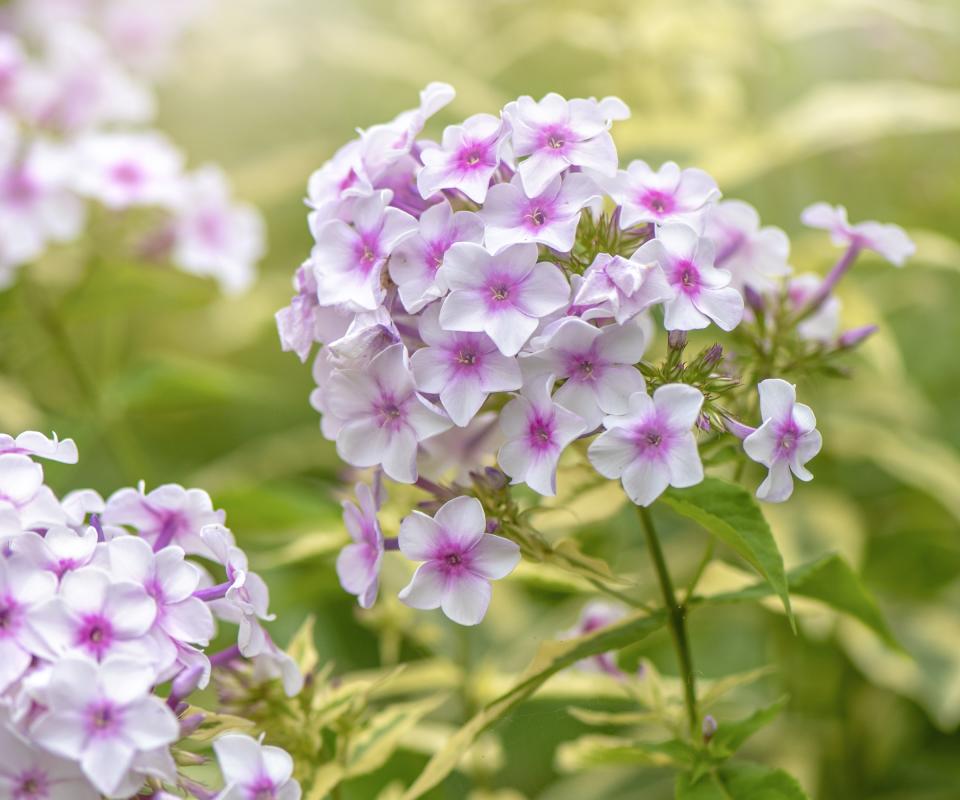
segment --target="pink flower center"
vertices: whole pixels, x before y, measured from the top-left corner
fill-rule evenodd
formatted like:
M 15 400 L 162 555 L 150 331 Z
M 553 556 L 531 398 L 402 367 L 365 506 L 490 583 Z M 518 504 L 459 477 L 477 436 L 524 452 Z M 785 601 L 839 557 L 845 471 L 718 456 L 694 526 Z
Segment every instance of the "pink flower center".
M 565 354 L 565 377 L 576 382 L 594 382 L 602 377 L 603 370 L 607 362 L 598 357 L 595 347 L 591 347 L 589 350 Z
M 107 700 L 100 700 L 87 707 L 86 724 L 87 732 L 91 737 L 106 738 L 114 736 L 122 723 L 122 711 Z
M 779 459 L 790 459 L 796 450 L 801 433 L 792 417 L 781 422 L 777 427 L 777 452 L 776 457 Z
M 695 296 L 699 294 L 701 287 L 701 277 L 699 271 L 693 263 L 687 260 L 680 260 L 675 265 L 671 277 L 671 283 L 682 292 L 689 296 Z
M 456 159 L 460 170 L 469 172 L 494 165 L 493 161 L 490 157 L 490 145 L 482 141 L 464 141 L 463 145 L 457 154 Z
M 225 221 L 222 215 L 214 211 L 208 211 L 200 215 L 197 220 L 196 227 L 200 238 L 207 244 L 212 247 L 220 247 L 225 244 L 226 236 Z
M 13 791 L 13 800 L 46 800 L 49 796 L 49 780 L 46 773 L 38 769 L 31 769 L 20 774 L 15 781 Z
M 275 800 L 276 796 L 276 786 L 270 777 L 263 774 L 253 783 L 248 786 L 247 793 L 249 800 Z
M 676 207 L 676 203 L 675 199 L 672 195 L 656 190 L 647 190 L 640 199 L 640 204 L 648 209 L 658 216 L 662 216 L 671 213 Z
M 540 452 L 548 450 L 553 447 L 553 439 L 555 427 L 555 420 L 552 415 L 544 416 L 536 412 L 530 419 L 528 423 L 527 439 L 530 447 L 535 451 Z
M 632 438 L 638 456 L 646 460 L 662 460 L 666 458 L 673 444 L 673 433 L 656 415 L 635 427 L 632 432 Z
M 144 180 L 144 174 L 139 165 L 133 162 L 123 161 L 114 165 L 110 174 L 113 181 L 127 188 L 135 188 Z
M 466 366 L 475 366 L 477 361 L 477 354 L 466 349 L 462 349 L 457 353 L 456 360 L 458 364 Z
M 462 556 L 458 553 L 450 553 L 443 558 L 447 564 L 451 566 L 459 566 L 462 562 Z
M 19 604 L 9 595 L 0 600 L 0 639 L 6 638 L 14 635 L 19 625 L 22 615 Z
M 100 661 L 111 645 L 114 637 L 113 625 L 103 614 L 89 614 L 82 618 L 81 624 L 76 633 L 75 644 L 85 650 Z
M 403 425 L 405 420 L 405 416 L 401 401 L 391 395 L 387 394 L 382 396 L 376 407 L 376 412 L 379 418 L 379 422 L 380 426 L 394 432 L 398 431 Z
M 501 302 L 507 300 L 510 294 L 510 288 L 505 285 L 496 285 L 491 288 L 491 296 L 494 301 Z
M 23 208 L 30 206 L 37 198 L 39 194 L 39 188 L 24 168 L 18 167 L 13 169 L 3 177 L 1 193 L 4 200 L 14 207 Z
M 528 220 L 531 225 L 535 227 L 539 227 L 543 226 L 546 220 L 546 216 L 544 210 L 538 206 L 528 211 L 524 218 Z

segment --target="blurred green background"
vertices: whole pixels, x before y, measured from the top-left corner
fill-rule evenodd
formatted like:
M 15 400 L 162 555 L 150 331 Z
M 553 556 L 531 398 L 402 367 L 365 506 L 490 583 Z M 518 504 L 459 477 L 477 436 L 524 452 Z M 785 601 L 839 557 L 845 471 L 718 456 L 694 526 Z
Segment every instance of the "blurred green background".
M 311 246 L 302 202 L 307 176 L 360 127 L 390 118 L 415 103 L 418 89 L 433 79 L 455 84 L 458 98 L 427 126 L 429 134 L 476 111 L 493 112 L 518 94 L 619 95 L 633 108 L 633 118 L 613 128 L 622 159 L 675 160 L 711 171 L 727 197 L 745 198 L 792 236 L 795 271 L 826 271 L 833 253 L 825 237 L 799 227 L 800 210 L 818 199 L 847 205 L 852 218 L 898 222 L 917 239 L 918 255 L 903 271 L 867 258 L 841 289 L 845 328 L 877 321 L 883 328 L 853 360 L 853 380 L 800 387 L 821 421 L 826 446 L 813 465 L 817 480 L 769 514 L 789 567 L 828 550 L 839 550 L 858 567 L 911 656 L 892 653 L 858 625 L 816 610 L 804 615 L 798 637 L 774 610 L 728 608 L 699 612 L 690 624 L 698 673 L 713 677 L 774 662 L 779 670 L 756 690 L 768 700 L 788 692 L 788 712 L 751 746 L 752 756 L 794 772 L 814 799 L 934 800 L 960 797 L 960 313 L 960 7 L 955 0 L 710 0 L 597 2 L 237 0 L 221 3 L 190 39 L 161 96 L 161 124 L 195 163 L 215 159 L 232 175 L 239 196 L 258 205 L 267 218 L 270 248 L 257 287 L 241 298 L 221 298 L 211 284 L 124 258 L 111 219 L 97 219 L 97 259 L 82 245 L 48 255 L 0 298 L 0 430 L 52 429 L 79 442 L 80 466 L 46 468 L 57 489 L 177 482 L 207 488 L 271 585 L 278 640 L 284 641 L 308 613 L 316 613 L 319 651 L 342 672 L 433 653 L 471 669 L 464 705 L 483 699 L 488 682 L 522 667 L 540 642 L 573 625 L 584 598 L 524 574 L 498 585 L 491 614 L 479 630 L 455 631 L 436 614 L 408 614 L 393 601 L 363 616 L 337 585 L 332 560 L 341 539 L 338 499 L 344 476 L 309 404 L 310 370 L 280 351 L 272 316 L 291 296 L 290 277 Z M 611 767 L 586 775 L 555 759 L 556 745 L 587 730 L 566 713 L 563 691 L 546 691 L 495 727 L 501 748 L 482 782 L 504 800 L 670 797 L 672 782 L 666 771 Z M 575 532 L 586 547 L 655 592 L 633 516 L 589 495 L 547 532 Z M 346 785 L 345 798 L 374 798 L 391 780 L 409 781 L 426 759 L 411 748 L 374 776 Z M 669 559 L 680 576 L 693 570 L 704 535 L 664 514 Z M 666 633 L 643 650 L 668 673 L 675 671 Z M 469 784 L 460 774 L 430 797 L 465 798 Z M 388 571 L 386 595 L 405 577 Z M 578 705 L 605 703 L 587 692 Z

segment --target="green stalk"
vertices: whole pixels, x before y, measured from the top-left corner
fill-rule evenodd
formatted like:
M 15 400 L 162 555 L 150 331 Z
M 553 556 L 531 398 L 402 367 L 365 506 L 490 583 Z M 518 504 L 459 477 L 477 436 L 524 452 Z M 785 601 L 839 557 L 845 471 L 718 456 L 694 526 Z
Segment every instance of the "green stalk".
M 686 630 L 686 605 L 678 602 L 656 530 L 651 516 L 647 508 L 638 505 L 638 510 L 665 603 L 668 622 L 676 653 L 684 687 L 684 695 L 691 737 L 696 738 L 699 719 L 697 708 L 695 678 L 689 642 Z

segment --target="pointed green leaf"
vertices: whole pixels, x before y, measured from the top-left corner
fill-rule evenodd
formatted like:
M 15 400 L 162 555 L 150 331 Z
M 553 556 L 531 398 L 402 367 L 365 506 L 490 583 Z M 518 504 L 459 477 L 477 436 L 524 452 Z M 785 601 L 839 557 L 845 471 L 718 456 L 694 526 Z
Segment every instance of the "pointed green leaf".
M 727 754 L 732 754 L 737 751 L 748 738 L 774 720 L 786 706 L 788 698 L 784 697 L 770 705 L 759 709 L 749 716 L 739 721 L 727 722 L 721 721 L 711 742 L 711 747 Z
M 450 738 L 445 747 L 433 757 L 405 794 L 403 800 L 416 800 L 441 782 L 456 766 L 463 754 L 482 732 L 539 689 L 551 676 L 583 659 L 622 648 L 653 633 L 665 624 L 666 618 L 662 611 L 651 614 L 636 614 L 584 636 L 569 640 L 547 642 L 542 645 L 521 679 L 508 691 L 486 705 Z
M 834 609 L 856 618 L 874 632 L 888 645 L 898 650 L 902 649 L 889 628 L 878 606 L 858 576 L 844 559 L 837 554 L 829 554 L 790 571 L 787 576 L 789 588 L 792 593 L 819 601 Z M 695 602 L 720 603 L 742 602 L 761 599 L 771 594 L 768 584 L 757 584 L 743 589 L 701 598 L 696 598 Z
M 695 782 L 686 774 L 678 775 L 675 785 L 675 800 L 808 800 L 807 796 L 796 780 L 784 771 L 749 762 L 727 762 L 718 769 Z
M 749 492 L 741 487 L 716 478 L 707 477 L 698 485 L 684 489 L 668 489 L 660 499 L 676 512 L 697 522 L 746 560 L 768 583 L 781 600 L 791 623 L 795 629 L 782 557 L 772 533 L 760 509 Z
M 598 735 L 585 735 L 575 740 L 561 744 L 557 751 L 556 761 L 559 769 L 564 772 L 574 772 L 602 766 L 632 764 L 691 767 L 697 756 L 697 751 L 690 743 L 674 739 L 661 742 L 647 742 L 618 737 Z

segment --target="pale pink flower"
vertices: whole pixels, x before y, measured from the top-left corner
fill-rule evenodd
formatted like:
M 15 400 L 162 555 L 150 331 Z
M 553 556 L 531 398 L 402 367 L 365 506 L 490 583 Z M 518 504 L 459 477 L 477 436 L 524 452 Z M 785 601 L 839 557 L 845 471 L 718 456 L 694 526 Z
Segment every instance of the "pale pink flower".
M 521 394 L 509 402 L 501 412 L 500 423 L 507 440 L 498 452 L 498 463 L 505 473 L 511 477 L 513 483 L 525 483 L 540 495 L 551 496 L 556 495 L 556 472 L 561 453 L 570 443 L 587 430 L 587 425 L 581 417 L 555 402 L 551 395 L 553 379 L 540 377 L 529 381 Z
M 477 625 L 485 616 L 491 597 L 491 581 L 500 579 L 512 572 L 520 560 L 520 550 L 517 544 L 505 538 L 485 533 L 486 521 L 483 507 L 476 498 L 461 496 L 447 502 L 431 517 L 416 510 L 402 521 L 399 533 L 399 548 L 406 557 L 421 562 L 410 582 L 399 594 L 399 598 L 410 607 L 427 610 L 440 607 L 447 617 L 460 625 Z
M 669 330 L 688 330 L 706 328 L 712 321 L 725 331 L 731 330 L 742 322 L 744 303 L 741 293 L 730 286 L 731 276 L 729 272 L 714 267 L 714 244 L 709 240 L 701 237 L 689 226 L 682 224 L 667 224 L 658 229 L 656 239 L 646 242 L 633 256 L 639 260 L 657 260 L 675 293 L 674 298 L 666 302 L 664 308 L 664 325 Z
M 31 616 L 31 610 L 53 597 L 57 588 L 57 579 L 52 573 L 36 570 L 27 559 L 19 557 L 5 558 L 0 554 L 0 696 L 25 673 L 38 649 L 37 639 Z
M 498 422 L 499 413 L 492 411 L 481 411 L 465 427 L 453 426 L 448 430 L 421 443 L 421 452 L 418 464 L 421 475 L 432 480 L 461 482 L 470 481 L 470 474 L 479 466 L 493 463 L 492 454 L 496 452 L 502 437 Z
M 449 202 L 443 201 L 425 210 L 420 217 L 418 233 L 400 243 L 392 253 L 389 264 L 390 277 L 397 285 L 400 299 L 405 309 L 412 314 L 417 313 L 429 303 L 445 294 L 446 288 L 437 278 L 438 271 L 443 264 L 447 251 L 455 242 L 469 242 L 480 244 L 483 240 L 484 229 L 482 220 L 474 213 L 466 211 L 454 212 Z
M 111 656 L 122 656 L 154 665 L 157 655 L 147 635 L 157 618 L 157 605 L 142 586 L 128 580 L 116 580 L 104 570 L 92 565 L 64 573 L 58 595 L 37 607 L 32 614 L 33 625 L 52 657 L 73 654 L 100 662 Z
M 485 224 L 484 242 L 493 254 L 511 245 L 531 242 L 545 245 L 561 253 L 569 252 L 573 247 L 582 209 L 601 196 L 600 189 L 590 177 L 581 173 L 572 173 L 561 179 L 559 176 L 549 183 L 541 193 L 531 198 L 524 193 L 519 177 L 515 176 L 509 183 L 501 183 L 492 187 L 479 214 Z
M 82 195 L 96 199 L 111 209 L 123 209 L 136 206 L 170 206 L 175 202 L 183 167 L 183 156 L 167 139 L 158 133 L 152 131 L 139 133 L 99 133 L 86 135 L 77 145 L 77 171 L 74 183 L 75 189 Z
M 521 371 L 516 359 L 501 354 L 494 342 L 486 334 L 443 330 L 439 322 L 440 309 L 435 305 L 424 310 L 419 320 L 419 332 L 426 346 L 413 353 L 410 361 L 417 387 L 420 391 L 439 395 L 440 402 L 455 424 L 462 427 L 467 425 L 480 409 L 490 393 L 519 389 L 522 384 Z
M 732 276 L 732 285 L 737 288 L 749 286 L 759 291 L 770 289 L 775 285 L 774 280 L 790 273 L 791 269 L 788 263 L 790 248 L 790 241 L 782 229 L 771 226 L 760 227 L 760 218 L 755 208 L 749 204 L 738 200 L 726 200 L 711 207 L 707 210 L 704 235 L 715 243 L 715 265 L 729 271 Z
M 142 483 L 138 489 L 129 488 L 118 490 L 108 499 L 102 518 L 106 524 L 132 527 L 157 550 L 173 543 L 179 546 L 187 553 L 209 556 L 209 551 L 201 537 L 201 531 L 205 526 L 224 522 L 225 511 L 215 510 L 208 494 L 201 489 L 188 489 L 176 484 L 165 484 L 146 494 Z
M 620 224 L 622 228 L 630 228 L 645 223 L 663 224 L 677 222 L 686 223 L 698 231 L 702 230 L 704 211 L 721 196 L 715 180 L 702 170 L 694 168 L 681 169 L 675 162 L 667 161 L 655 172 L 645 161 L 637 160 L 630 163 L 626 169 L 619 172 L 616 180 L 610 183 L 609 191 L 615 202 L 621 207 Z
M 224 780 L 224 789 L 216 796 L 216 800 L 298 800 L 301 796 L 301 787 L 293 777 L 293 760 L 287 752 L 278 747 L 270 746 L 243 734 L 225 734 L 215 740 L 213 746 Z
M 86 779 L 77 765 L 69 761 L 50 754 L 30 744 L 7 727 L 0 715 L 0 797 L 16 800 L 99 800 L 100 795 Z
M 476 203 L 484 203 L 491 179 L 503 159 L 506 132 L 502 120 L 489 114 L 480 113 L 467 118 L 462 124 L 449 126 L 444 130 L 440 146 L 426 148 L 419 154 L 424 165 L 417 174 L 417 185 L 423 198 L 428 199 L 441 190 L 458 190 Z
M 502 113 L 510 123 L 513 148 L 515 157 L 526 157 L 517 167 L 525 193 L 533 198 L 544 191 L 551 181 L 571 166 L 586 168 L 610 178 L 615 176 L 617 168 L 617 151 L 609 131 L 612 120 L 625 118 L 629 113 L 621 102 L 609 97 L 599 102 L 592 98 L 566 101 L 560 94 L 550 93 L 538 102 L 528 95 L 507 104 Z
M 620 324 L 624 324 L 652 306 L 671 300 L 675 297 L 675 292 L 669 284 L 659 264 L 653 257 L 646 259 L 641 247 L 628 259 L 603 253 L 598 254 L 586 271 L 574 294 L 573 305 L 577 314 L 585 319 L 612 317 Z
M 642 357 L 646 342 L 642 328 L 638 324 L 612 325 L 600 328 L 577 317 L 569 317 L 552 324 L 534 343 L 539 349 L 531 356 L 522 360 L 526 379 L 551 375 L 566 382 L 554 393 L 554 400 L 583 419 L 588 431 L 597 428 L 606 414 L 626 413 L 630 395 L 646 390 L 643 376 L 635 365 Z
M 256 266 L 265 251 L 265 235 L 263 219 L 253 206 L 234 203 L 226 177 L 219 167 L 208 165 L 185 177 L 181 183 L 174 211 L 173 227 L 175 239 L 171 256 L 174 263 L 185 272 L 196 275 L 214 277 L 226 293 L 236 293 L 248 289 L 256 278 Z
M 516 355 L 536 329 L 540 319 L 561 308 L 568 302 L 570 289 L 561 271 L 553 264 L 537 262 L 538 250 L 535 244 L 513 245 L 494 256 L 478 245 L 458 242 L 448 252 L 440 275 L 451 291 L 444 299 L 440 314 L 440 325 L 447 330 L 486 333 L 506 357 Z
M 92 527 L 86 527 L 81 533 L 65 526 L 52 526 L 42 535 L 33 531 L 26 531 L 13 543 L 13 550 L 30 563 L 31 568 L 45 570 L 54 574 L 58 579 L 71 570 L 88 565 L 93 558 L 98 538 L 96 530 Z
M 384 548 L 383 536 L 377 516 L 380 504 L 368 485 L 359 482 L 354 489 L 358 504 L 347 501 L 342 502 L 344 524 L 353 541 L 342 549 L 337 559 L 336 567 L 341 586 L 348 592 L 357 596 L 359 605 L 363 608 L 370 608 L 376 600 L 379 587 L 379 576 Z
M 822 436 L 816 428 L 816 419 L 810 407 L 796 402 L 796 386 L 780 379 L 766 379 L 759 383 L 760 408 L 763 424 L 743 440 L 744 450 L 750 458 L 768 467 L 770 472 L 757 491 L 757 497 L 768 502 L 783 502 L 791 496 L 793 489 L 792 474 L 801 480 L 808 481 L 813 477 L 804 464 L 818 454 L 822 446 Z
M 900 226 L 871 221 L 855 224 L 848 223 L 846 208 L 842 205 L 834 206 L 822 202 L 811 205 L 802 212 L 801 218 L 804 224 L 829 231 L 834 244 L 875 251 L 885 259 L 896 266 L 902 266 L 916 251 L 915 245 Z
M 339 370 L 334 372 L 327 388 L 327 399 L 334 415 L 344 421 L 336 436 L 338 453 L 345 461 L 358 467 L 382 466 L 387 475 L 398 482 L 413 483 L 417 477 L 416 459 L 418 442 L 447 429 L 451 422 L 417 392 L 413 376 L 408 365 L 404 345 L 396 344 L 384 350 L 363 369 Z
M 78 658 L 65 658 L 54 664 L 48 685 L 43 692 L 45 709 L 30 727 L 30 736 L 49 751 L 79 763 L 85 775 L 101 793 L 115 798 L 137 756 L 169 745 L 179 737 L 179 725 L 172 711 L 150 691 L 157 677 L 148 663 L 112 657 L 101 664 Z
M 611 479 L 620 478 L 626 493 L 634 503 L 647 507 L 669 486 L 684 488 L 701 482 L 704 475 L 693 430 L 699 416 L 704 398 L 699 390 L 686 384 L 669 384 L 657 388 L 652 397 L 641 392 L 631 396 L 628 413 L 604 418 L 605 431 L 590 446 L 588 452 L 591 463 L 600 474 Z
M 416 220 L 404 211 L 386 206 L 389 197 L 381 192 L 358 201 L 353 208 L 352 225 L 337 219 L 326 221 L 315 232 L 316 241 L 311 256 L 321 306 L 342 304 L 352 311 L 374 310 L 382 303 L 385 295 L 382 272 L 384 265 L 394 249 L 403 239 L 414 234 L 417 229 Z
M 50 488 L 44 485 L 43 468 L 26 455 L 16 452 L 0 453 L 0 512 L 6 511 L 18 520 L 23 529 L 44 528 L 54 524 L 65 524 L 66 516 L 56 497 Z
M 309 260 L 296 271 L 294 279 L 294 287 L 298 292 L 292 299 L 290 305 L 275 312 L 275 318 L 283 352 L 294 351 L 302 362 L 306 361 L 314 344 L 319 338 L 319 322 L 321 315 L 317 292 L 317 285 Z
M 312 173 L 309 179 L 306 204 L 312 209 L 308 216 L 310 229 L 315 230 L 322 222 L 335 217 L 349 220 L 349 213 L 354 202 L 359 198 L 369 197 L 375 192 L 362 161 L 362 145 L 359 139 L 354 139 L 343 146 L 321 167 Z

